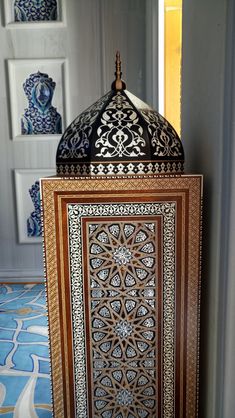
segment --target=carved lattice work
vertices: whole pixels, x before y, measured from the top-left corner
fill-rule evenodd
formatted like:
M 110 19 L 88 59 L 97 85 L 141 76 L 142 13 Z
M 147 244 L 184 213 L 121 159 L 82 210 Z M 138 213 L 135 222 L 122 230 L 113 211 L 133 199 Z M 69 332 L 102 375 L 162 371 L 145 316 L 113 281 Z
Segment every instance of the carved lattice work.
M 156 223 L 125 222 L 113 223 L 89 224 L 89 257 L 90 299 L 93 374 L 94 384 L 94 415 L 105 418 L 117 417 L 121 418 L 148 417 L 156 415 L 157 384 L 156 368 L 157 360 L 157 311 L 156 243 Z
M 141 283 L 140 277 L 147 271 L 148 275 L 142 283 L 150 281 L 155 277 L 156 282 L 154 286 L 158 286 L 158 291 L 149 298 L 139 292 L 139 302 L 153 309 L 152 315 L 155 319 L 159 333 L 162 321 L 158 318 L 155 300 L 156 295 L 161 299 L 166 297 L 163 315 L 165 319 L 162 329 L 164 344 L 162 342 L 160 332 L 158 343 L 161 347 L 163 362 L 162 379 L 157 376 L 156 370 L 149 372 L 155 382 L 155 393 L 160 380 L 162 389 L 159 386 L 159 394 L 163 389 L 166 403 L 164 401 L 165 418 L 171 417 L 174 410 L 174 376 L 175 372 L 174 359 L 174 320 L 175 286 L 174 281 L 175 261 L 175 204 L 171 202 L 149 204 L 126 204 L 68 205 L 69 232 L 70 262 L 72 285 L 74 359 L 75 369 L 75 382 L 78 417 L 85 417 L 85 410 L 90 408 L 89 416 L 94 416 L 94 400 L 92 396 L 94 389 L 94 377 L 91 372 L 85 373 L 84 357 L 94 349 L 90 338 L 92 331 L 88 328 L 92 320 L 89 313 L 92 306 L 87 301 L 87 297 L 90 293 L 89 282 L 92 287 L 96 278 L 95 273 L 102 282 L 98 274 L 102 270 L 101 276 L 107 274 L 107 286 L 110 276 L 105 265 L 109 259 L 113 268 L 110 280 L 119 278 L 114 272 L 124 270 L 128 265 L 130 272 L 128 278 L 122 274 L 120 280 L 124 279 L 126 289 L 126 281 L 132 277 L 136 283 Z M 94 217 L 102 222 L 105 226 L 96 239 L 90 246 L 89 232 L 84 225 L 89 221 L 92 225 L 91 230 L 95 228 Z M 108 294 L 115 299 L 115 288 L 110 295 L 110 290 L 99 294 L 100 301 Z M 90 384 L 88 405 L 86 406 L 85 390 Z M 86 303 L 86 325 L 81 315 L 84 310 L 84 299 Z M 139 416 L 152 416 L 147 409 L 146 415 L 143 406 Z M 142 360 L 151 358 L 146 348 L 147 353 L 142 351 Z M 85 254 L 90 254 L 86 264 L 90 268 L 84 268 Z M 156 243 L 164 249 L 162 254 L 156 249 Z M 163 273 L 163 283 L 159 286 L 160 272 Z M 146 369 L 146 365 L 139 363 L 140 371 Z M 119 222 L 122 217 L 129 219 L 123 224 Z M 162 363 L 160 357 L 157 362 L 158 366 L 162 368 Z M 117 407 L 117 398 L 113 397 L 112 401 Z M 90 358 L 90 364 L 95 359 L 96 353 Z M 99 417 L 107 417 L 103 413 L 101 409 Z M 157 222 L 161 222 L 161 227 L 156 228 Z M 156 348 L 154 354 L 150 349 L 152 357 L 156 356 Z M 107 403 L 99 403 L 98 405 L 105 407 Z M 109 221 L 106 226 L 105 220 L 108 216 Z M 122 418 L 127 418 L 129 414 L 124 414 Z M 143 341 L 139 340 L 139 346 L 142 346 Z M 148 285 L 144 291 L 151 290 Z M 126 362 L 123 358 L 123 364 L 126 368 Z M 106 253 L 102 258 L 102 250 Z M 100 288 L 92 289 L 98 292 Z M 82 409 L 84 415 L 79 415 Z M 156 250 L 158 254 L 158 261 L 156 257 Z M 161 289 L 165 296 L 161 296 Z M 111 253 L 111 258 L 106 256 Z M 137 290 L 135 285 L 132 290 Z M 87 370 L 92 370 L 90 365 Z M 158 408 L 162 408 L 158 402 Z M 138 294 L 134 293 L 136 299 Z M 120 327 L 124 325 L 119 323 Z M 106 368 L 110 366 L 106 364 Z

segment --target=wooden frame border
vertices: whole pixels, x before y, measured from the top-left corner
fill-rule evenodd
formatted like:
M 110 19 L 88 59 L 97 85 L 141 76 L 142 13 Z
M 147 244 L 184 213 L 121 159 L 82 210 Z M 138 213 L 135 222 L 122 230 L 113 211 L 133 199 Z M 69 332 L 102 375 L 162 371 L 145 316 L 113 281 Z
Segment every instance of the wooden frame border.
M 59 297 L 59 292 L 57 279 L 58 261 L 58 256 L 55 225 L 63 221 L 58 218 L 58 201 L 66 197 L 70 200 L 82 195 L 89 195 L 94 197 L 94 192 L 117 194 L 119 190 L 131 191 L 136 190 L 144 190 L 143 195 L 152 191 L 175 196 L 188 193 L 188 202 L 184 216 L 188 217 L 188 228 L 185 232 L 188 242 L 183 257 L 188 263 L 188 271 L 182 271 L 182 280 L 187 280 L 186 293 L 183 297 L 186 302 L 186 306 L 183 316 L 181 333 L 183 331 L 185 347 L 187 355 L 184 356 L 184 366 L 185 378 L 183 382 L 185 395 L 180 395 L 180 403 L 177 417 L 196 417 L 198 400 L 198 363 L 199 329 L 200 281 L 200 244 L 201 232 L 200 228 L 201 212 L 202 180 L 201 176 L 155 176 L 139 178 L 81 178 L 69 179 L 55 178 L 42 180 L 42 190 L 44 222 L 44 229 L 45 273 L 47 278 L 49 319 L 51 350 L 54 414 L 55 418 L 72 417 L 66 406 L 69 396 L 64 393 L 64 379 L 62 367 L 62 331 L 60 327 L 60 309 L 58 305 Z M 167 412 L 164 417 L 168 418 Z

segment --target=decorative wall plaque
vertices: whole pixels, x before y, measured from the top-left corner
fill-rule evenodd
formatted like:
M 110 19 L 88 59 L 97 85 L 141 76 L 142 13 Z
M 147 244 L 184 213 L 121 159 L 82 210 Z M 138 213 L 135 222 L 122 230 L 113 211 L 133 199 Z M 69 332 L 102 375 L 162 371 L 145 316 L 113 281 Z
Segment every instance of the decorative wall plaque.
M 16 196 L 16 211 L 18 235 L 18 242 L 24 244 L 42 244 L 42 233 L 41 214 L 40 197 L 39 178 L 51 176 L 55 174 L 55 169 L 18 169 L 14 171 L 15 188 Z
M 61 134 L 62 130 L 62 125 L 61 116 L 53 106 L 52 103 L 53 96 L 56 84 L 47 74 L 39 72 L 32 74 L 24 81 L 23 88 L 28 101 L 28 107 L 25 109 L 21 119 L 21 135 L 48 134 Z
M 115 81 L 110 92 L 73 122 L 63 135 L 57 151 L 57 170 L 64 176 L 41 180 L 43 207 L 45 261 L 48 297 L 48 311 L 51 349 L 53 409 L 55 417 L 98 418 L 158 418 L 196 418 L 198 397 L 198 365 L 200 270 L 200 234 L 202 183 L 201 175 L 183 175 L 183 148 L 173 128 L 152 109 L 146 108 L 125 90 L 125 86 L 120 77 L 120 61 L 118 55 Z M 78 173 L 79 177 L 66 177 Z
M 48 28 L 55 28 L 62 27 L 66 25 L 66 0 L 3 0 L 4 10 L 4 23 L 7 29 L 17 29 L 21 30 L 28 29 L 39 29 L 44 30 Z
M 62 130 L 67 125 L 69 118 L 69 103 L 67 95 L 68 91 L 68 68 L 66 59 L 32 59 L 8 60 L 8 70 L 10 101 L 11 121 L 11 135 L 13 140 L 24 141 L 37 141 L 60 140 Z
M 27 233 L 28 237 L 40 237 L 42 234 L 41 216 L 40 203 L 40 192 L 39 181 L 36 181 L 31 187 L 29 190 L 29 193 L 34 206 L 34 209 L 27 220 Z
M 57 1 L 55 0 L 14 0 L 14 13 L 15 21 L 23 22 L 36 21 L 50 21 L 57 20 Z

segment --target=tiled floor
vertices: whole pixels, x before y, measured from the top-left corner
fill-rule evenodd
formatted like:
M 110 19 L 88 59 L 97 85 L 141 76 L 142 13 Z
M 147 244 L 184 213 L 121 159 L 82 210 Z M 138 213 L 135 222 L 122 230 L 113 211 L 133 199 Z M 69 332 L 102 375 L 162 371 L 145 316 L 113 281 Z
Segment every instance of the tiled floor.
M 15 284 L 11 285 L 0 285 L 0 414 L 5 418 L 52 418 L 51 406 L 50 383 L 50 368 L 48 348 L 48 332 L 47 325 L 45 291 L 43 284 Z

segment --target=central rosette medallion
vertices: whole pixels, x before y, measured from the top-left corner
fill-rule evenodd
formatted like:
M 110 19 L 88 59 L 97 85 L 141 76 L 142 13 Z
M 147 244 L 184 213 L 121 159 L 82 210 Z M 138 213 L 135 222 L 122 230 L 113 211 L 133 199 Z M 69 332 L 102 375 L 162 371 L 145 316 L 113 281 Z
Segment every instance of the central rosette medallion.
M 120 246 L 114 251 L 113 256 L 113 257 L 116 263 L 117 263 L 120 265 L 125 265 L 131 260 L 132 256 L 132 254 L 130 250 L 124 246 Z
M 122 338 L 125 338 L 131 335 L 132 334 L 133 328 L 131 324 L 126 321 L 120 321 L 115 327 L 115 331 L 118 336 Z
M 124 389 L 124 390 L 119 391 L 117 395 L 117 404 L 120 405 L 127 406 L 132 404 L 133 400 L 133 395 L 128 390 Z

